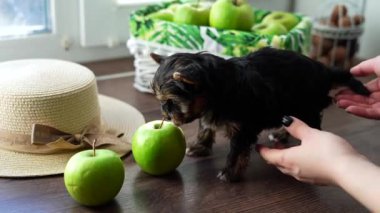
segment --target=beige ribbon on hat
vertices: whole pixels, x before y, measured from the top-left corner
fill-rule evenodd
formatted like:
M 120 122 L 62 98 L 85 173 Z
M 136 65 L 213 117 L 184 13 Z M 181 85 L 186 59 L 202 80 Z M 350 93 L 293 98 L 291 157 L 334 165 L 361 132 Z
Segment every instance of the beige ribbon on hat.
M 89 148 L 92 146 L 92 142 L 96 139 L 95 147 L 99 147 L 105 145 L 115 145 L 125 143 L 121 138 L 124 134 L 118 134 L 118 135 L 110 133 L 112 131 L 100 132 L 99 129 L 94 126 L 90 126 L 86 128 L 79 134 L 73 134 L 67 133 L 47 125 L 37 124 L 33 124 L 31 135 L 18 134 L 12 133 L 2 130 L 0 130 L 0 148 L 12 151 L 28 153 L 48 154 L 59 153 L 81 149 Z

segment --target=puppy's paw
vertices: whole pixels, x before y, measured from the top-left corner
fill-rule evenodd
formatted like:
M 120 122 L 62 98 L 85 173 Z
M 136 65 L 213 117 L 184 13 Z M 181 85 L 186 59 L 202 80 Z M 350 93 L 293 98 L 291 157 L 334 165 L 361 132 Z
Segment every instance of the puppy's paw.
M 212 153 L 212 149 L 208 147 L 204 146 L 200 144 L 194 144 L 186 149 L 186 155 L 193 157 L 197 157 L 210 156 Z
M 234 175 L 228 172 L 226 171 L 228 170 L 223 170 L 218 173 L 217 178 L 224 182 L 236 182 L 240 180 L 240 176 Z
M 268 137 L 269 141 L 276 143 L 286 143 L 288 142 L 289 134 L 284 128 L 280 128 L 280 129 L 274 131 L 269 134 Z
M 225 171 L 221 171 L 217 174 L 217 178 L 224 182 L 229 182 L 227 177 L 225 173 L 223 172 Z

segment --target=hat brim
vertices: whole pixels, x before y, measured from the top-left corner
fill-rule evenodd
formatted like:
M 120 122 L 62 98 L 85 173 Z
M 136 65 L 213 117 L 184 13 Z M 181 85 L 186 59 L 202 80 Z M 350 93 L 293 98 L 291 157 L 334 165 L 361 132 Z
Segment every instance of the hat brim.
M 35 177 L 51 175 L 62 174 L 68 161 L 76 152 L 53 154 L 34 154 L 14 152 L 5 150 L 0 150 L 0 177 Z M 113 145 L 107 148 L 117 152 L 121 157 L 131 152 L 131 144 L 130 144 L 132 136 L 136 129 L 141 125 L 145 123 L 145 120 L 142 114 L 136 109 L 128 104 L 117 99 L 102 95 L 99 95 L 99 102 L 101 110 L 102 123 L 107 126 L 107 128 L 118 130 L 121 132 L 125 132 L 124 138 L 125 144 L 119 145 Z

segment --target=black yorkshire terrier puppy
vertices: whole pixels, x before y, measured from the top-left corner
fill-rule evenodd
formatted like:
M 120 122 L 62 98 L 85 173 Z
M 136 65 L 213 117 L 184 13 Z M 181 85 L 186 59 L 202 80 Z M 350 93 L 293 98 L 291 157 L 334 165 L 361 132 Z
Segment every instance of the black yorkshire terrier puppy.
M 216 129 L 223 127 L 230 142 L 230 149 L 225 168 L 217 175 L 221 180 L 234 181 L 239 179 L 247 166 L 249 159 L 252 144 L 256 143 L 258 135 L 262 130 L 281 127 L 281 119 L 286 115 L 298 117 L 312 127 L 320 129 L 321 125 L 321 111 L 332 103 L 332 98 L 328 96 L 330 90 L 336 86 L 347 86 L 357 93 L 368 96 L 369 91 L 347 71 L 331 69 L 316 61 L 295 52 L 270 48 L 265 48 L 243 57 L 236 57 L 227 60 L 211 54 L 203 53 L 192 54 L 188 53 L 180 53 L 165 57 L 151 53 L 152 58 L 160 64 L 152 83 L 152 88 L 156 97 L 160 100 L 163 114 L 167 119 L 171 120 L 177 125 L 187 123 L 199 118 L 199 130 L 196 142 L 187 149 L 187 154 L 191 156 L 203 156 L 211 154 Z

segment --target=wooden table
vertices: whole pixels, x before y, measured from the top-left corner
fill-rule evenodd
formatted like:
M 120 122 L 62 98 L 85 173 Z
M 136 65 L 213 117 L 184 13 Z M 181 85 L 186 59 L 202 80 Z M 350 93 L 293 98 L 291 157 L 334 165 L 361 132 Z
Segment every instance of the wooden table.
M 213 156 L 202 158 L 192 158 L 186 157 L 175 173 L 162 177 L 152 177 L 142 172 L 134 162 L 132 155 L 124 158 L 126 173 L 124 185 L 114 201 L 104 206 L 92 208 L 82 206 L 73 201 L 69 196 L 65 188 L 62 175 L 39 178 L 32 178 L 12 179 L 0 178 L 0 212 L 368 212 L 364 207 L 339 188 L 315 186 L 299 182 L 291 177 L 282 174 L 272 166 L 265 163 L 256 152 L 252 153 L 251 163 L 243 180 L 237 183 L 225 183 L 218 180 L 215 175 L 224 165 L 228 149 L 227 139 L 218 134 Z M 326 112 L 323 124 L 323 128 L 340 135 L 351 141 L 354 147 L 376 163 L 380 165 L 380 122 L 355 117 L 348 114 L 332 105 Z M 115 97 L 128 103 L 140 110 L 148 121 L 160 118 L 159 104 L 152 95 L 140 93 L 133 88 L 133 77 L 98 81 L 99 93 Z M 197 124 L 193 122 L 182 127 L 189 143 L 196 138 Z M 372 184 L 368 183 L 368 188 Z

